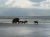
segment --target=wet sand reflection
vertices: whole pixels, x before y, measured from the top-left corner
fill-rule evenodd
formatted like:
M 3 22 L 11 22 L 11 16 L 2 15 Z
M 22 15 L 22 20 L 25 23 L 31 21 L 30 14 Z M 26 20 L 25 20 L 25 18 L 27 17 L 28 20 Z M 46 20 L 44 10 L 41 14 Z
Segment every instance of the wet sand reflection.
M 41 24 L 37 25 L 29 24 L 31 25 L 27 24 L 29 25 L 21 25 L 23 26 L 20 25 L 16 26 L 18 25 L 12 26 L 0 26 L 0 36 L 3 37 L 8 37 L 6 36 L 11 37 L 50 37 L 50 26 L 49 28 L 50 25 L 48 24 Z

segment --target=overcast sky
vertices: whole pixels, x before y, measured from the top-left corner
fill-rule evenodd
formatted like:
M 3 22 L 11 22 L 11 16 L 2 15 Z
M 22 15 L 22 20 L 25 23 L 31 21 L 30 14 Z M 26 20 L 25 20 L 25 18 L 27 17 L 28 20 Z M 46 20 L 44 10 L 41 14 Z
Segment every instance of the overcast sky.
M 0 16 L 50 16 L 50 0 L 0 0 Z

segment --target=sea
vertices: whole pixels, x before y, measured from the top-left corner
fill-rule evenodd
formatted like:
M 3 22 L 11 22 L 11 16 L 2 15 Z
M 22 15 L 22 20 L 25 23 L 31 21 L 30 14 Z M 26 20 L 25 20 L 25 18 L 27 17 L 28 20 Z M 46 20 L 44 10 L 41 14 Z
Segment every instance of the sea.
M 10 16 L 12 17 L 8 17 L 4 16 L 6 17 L 0 17 L 0 37 L 50 37 L 50 16 L 23 16 L 17 17 L 18 16 L 14 17 Z M 23 21 L 27 20 L 29 22 L 26 24 L 12 24 L 12 20 L 15 18 L 18 18 Z M 35 22 L 33 21 L 38 21 L 38 25 L 33 23 Z
M 38 21 L 40 23 L 50 23 L 50 16 L 13 16 L 15 17 L 11 16 L 7 17 L 9 16 L 3 16 L 1 17 L 0 18 L 0 23 L 12 23 L 12 20 L 15 18 L 19 18 L 21 22 L 22 21 L 23 21 L 27 20 L 28 22 L 28 24 L 33 24 L 35 22 L 33 21 Z

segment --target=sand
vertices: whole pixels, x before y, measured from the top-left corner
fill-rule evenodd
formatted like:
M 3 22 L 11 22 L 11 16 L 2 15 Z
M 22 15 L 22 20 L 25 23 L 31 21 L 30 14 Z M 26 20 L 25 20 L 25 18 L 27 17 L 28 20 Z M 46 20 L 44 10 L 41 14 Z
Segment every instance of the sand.
M 6 23 L 0 23 L 0 37 L 50 37 L 50 23 L 39 23 L 38 25 L 34 24 L 18 24 Z

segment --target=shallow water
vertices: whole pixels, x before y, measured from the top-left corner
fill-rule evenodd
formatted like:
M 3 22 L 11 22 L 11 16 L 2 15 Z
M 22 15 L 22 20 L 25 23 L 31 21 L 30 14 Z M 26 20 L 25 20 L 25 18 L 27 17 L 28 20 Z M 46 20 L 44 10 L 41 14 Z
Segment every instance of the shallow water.
M 10 24 L 4 23 L 6 24 L 1 23 L 3 24 L 0 24 L 0 37 L 50 37 L 50 23 L 39 23 L 38 25 L 34 24 Z
M 40 23 L 50 23 L 50 20 L 44 19 L 46 20 L 42 19 L 20 19 L 20 21 L 23 21 L 27 20 L 28 22 L 28 24 L 33 24 L 35 22 L 33 21 L 38 21 Z M 0 19 L 0 23 L 12 23 L 12 20 L 14 19 Z

